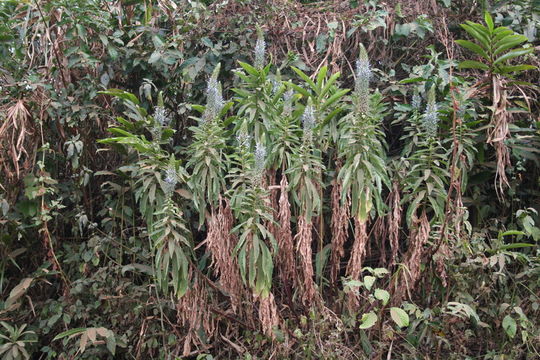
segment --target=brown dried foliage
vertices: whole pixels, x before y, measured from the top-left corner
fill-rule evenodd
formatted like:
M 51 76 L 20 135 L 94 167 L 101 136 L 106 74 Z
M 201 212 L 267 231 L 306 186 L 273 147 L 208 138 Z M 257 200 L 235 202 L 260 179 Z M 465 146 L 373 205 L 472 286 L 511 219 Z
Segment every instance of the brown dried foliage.
M 450 258 L 451 252 L 447 242 L 443 241 L 439 247 L 435 256 L 435 261 L 437 274 L 441 281 L 443 286 L 446 287 L 447 283 L 448 276 L 446 270 L 446 262 L 445 260 Z
M 278 196 L 279 188 L 276 183 L 276 170 L 268 170 L 267 173 L 267 178 L 269 193 L 269 197 L 270 207 L 272 211 L 272 218 L 276 220 L 278 213 Z M 267 222 L 266 225 L 267 228 L 274 237 L 277 238 L 279 231 L 279 226 L 274 222 Z
M 279 274 L 284 285 L 288 289 L 296 279 L 295 263 L 294 256 L 294 245 L 291 228 L 291 214 L 287 188 L 288 188 L 288 182 L 287 177 L 283 174 L 280 184 L 279 210 L 278 217 L 278 221 L 279 225 L 276 240 L 278 244 L 278 252 L 277 261 Z
M 506 175 L 506 167 L 511 165 L 510 158 L 510 153 L 504 141 L 510 136 L 509 125 L 510 115 L 507 109 L 508 104 L 505 86 L 501 77 L 497 75 L 492 77 L 493 105 L 494 112 L 490 123 L 491 127 L 488 131 L 487 136 L 487 143 L 491 144 L 495 149 L 496 153 L 497 164 L 495 182 L 497 195 L 501 198 L 504 193 L 504 188 L 510 186 Z
M 348 236 L 349 212 L 349 206 L 350 200 L 348 196 L 345 204 L 341 204 L 341 196 L 342 188 L 341 184 L 334 180 L 331 196 L 332 206 L 332 215 L 331 224 L 332 234 L 331 247 L 332 251 L 331 256 L 331 260 L 330 279 L 332 283 L 336 283 L 340 270 L 340 266 L 341 260 L 344 256 L 344 245 Z
M 271 292 L 266 296 L 260 296 L 254 295 L 254 300 L 259 302 L 259 319 L 263 332 L 268 336 L 274 338 L 274 333 L 273 329 L 278 326 L 280 322 L 279 320 L 278 311 L 273 294 Z
M 183 355 L 188 356 L 191 352 L 191 345 L 197 346 L 204 344 L 199 337 L 198 332 L 201 328 L 209 338 L 215 334 L 216 328 L 216 322 L 211 313 L 211 306 L 208 301 L 211 300 L 204 282 L 197 277 L 193 283 L 191 288 L 186 293 L 178 302 L 176 307 L 177 311 L 177 318 L 181 326 L 186 327 L 186 337 L 184 340 Z
M 395 294 L 392 299 L 394 303 L 398 303 L 404 298 L 405 293 L 415 288 L 416 284 L 420 278 L 420 268 L 425 251 L 424 246 L 428 240 L 430 235 L 430 224 L 424 209 L 420 217 L 421 218 L 413 217 L 413 225 L 409 237 L 409 246 L 407 252 L 404 257 L 404 261 L 405 269 L 401 272 L 401 276 L 396 277 L 395 288 Z
M 389 196 L 389 201 L 391 208 L 391 212 L 388 214 L 386 219 L 387 223 L 388 238 L 390 243 L 391 251 L 391 255 L 389 264 L 390 266 L 394 265 L 398 256 L 399 246 L 399 234 L 401 225 L 402 215 L 401 199 L 400 194 L 398 182 L 394 182 L 392 190 Z
M 234 223 L 234 219 L 228 199 L 220 199 L 217 211 L 212 215 L 208 221 L 207 246 L 211 253 L 215 274 L 219 276 L 220 283 L 223 289 L 230 295 L 233 311 L 236 312 L 239 305 L 242 291 L 242 279 L 241 281 L 237 259 L 233 253 L 235 242 L 234 236 L 231 232 Z
M 347 265 L 346 274 L 351 280 L 360 280 L 362 269 L 362 264 L 366 254 L 366 250 L 369 237 L 367 233 L 367 225 L 366 221 L 361 221 L 355 216 L 355 225 L 354 242 L 351 251 L 351 256 Z M 349 292 L 349 309 L 357 308 L 358 302 L 357 296 L 353 292 Z
M 25 175 L 27 170 L 31 169 L 34 163 L 34 156 L 37 146 L 35 139 L 35 130 L 31 115 L 24 100 L 21 99 L 6 106 L 1 110 L 5 115 L 4 120 L 0 127 L 0 170 L 7 184 L 12 184 L 20 179 Z
M 311 306 L 316 299 L 318 293 L 315 286 L 314 277 L 314 273 L 312 261 L 312 246 L 313 224 L 307 221 L 305 215 L 301 215 L 298 219 L 298 231 L 295 238 L 297 250 L 300 258 L 300 266 L 301 271 L 303 292 L 302 295 L 302 301 L 305 306 Z
M 386 221 L 386 217 L 378 217 L 375 221 L 373 226 L 371 232 L 375 241 L 375 244 L 378 245 L 379 255 L 379 263 L 381 267 L 386 267 L 387 263 L 387 245 L 388 231 Z M 369 251 L 366 256 L 369 257 Z

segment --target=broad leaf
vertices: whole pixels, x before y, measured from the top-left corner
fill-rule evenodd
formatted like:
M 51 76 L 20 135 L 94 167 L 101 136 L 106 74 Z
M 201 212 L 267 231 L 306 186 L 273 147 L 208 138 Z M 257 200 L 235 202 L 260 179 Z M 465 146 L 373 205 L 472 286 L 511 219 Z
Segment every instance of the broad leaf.
M 517 330 L 517 326 L 516 322 L 510 315 L 506 315 L 503 320 L 502 325 L 502 326 L 506 333 L 510 338 L 514 338 L 516 334 Z
M 401 328 L 403 327 L 407 327 L 409 324 L 409 317 L 407 313 L 403 310 L 399 308 L 393 306 L 390 310 L 391 317 L 394 322 Z
M 368 329 L 374 326 L 378 319 L 377 315 L 372 311 L 366 314 L 363 314 L 359 328 L 362 329 Z

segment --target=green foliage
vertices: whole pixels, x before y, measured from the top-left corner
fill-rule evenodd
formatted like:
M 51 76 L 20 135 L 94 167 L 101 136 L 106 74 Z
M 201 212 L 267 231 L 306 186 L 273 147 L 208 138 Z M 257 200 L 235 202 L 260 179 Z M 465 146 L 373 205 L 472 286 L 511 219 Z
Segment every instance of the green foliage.
M 351 1 L 338 7 L 323 2 L 187 1 L 2 1 L 0 2 L 0 294 L 0 356 L 5 359 L 189 358 L 310 358 L 345 359 L 361 357 L 532 358 L 538 357 L 539 272 L 538 157 L 537 89 L 523 84 L 536 80 L 534 49 L 538 25 L 535 1 L 494 2 L 479 25 L 476 10 L 455 1 L 439 1 L 435 13 L 420 4 Z M 494 110 L 478 94 L 485 78 L 472 79 L 454 71 L 459 66 L 511 78 L 508 89 L 509 136 L 504 141 L 510 156 L 508 199 L 498 202 L 493 195 L 494 158 L 483 131 Z M 352 251 L 355 217 L 364 223 L 367 229 L 362 278 L 344 279 L 342 288 L 328 280 L 335 263 L 341 277 Z M 462 26 L 471 39 L 457 41 L 476 58 L 450 59 L 440 52 L 441 34 L 461 31 L 453 22 L 472 19 Z M 224 204 L 230 205 L 232 233 L 221 232 L 217 245 L 230 241 L 233 246 L 217 253 L 208 244 L 209 230 Z M 424 212 L 432 228 L 425 242 L 414 248 L 415 219 Z M 300 258 L 297 238 L 300 219 L 313 227 L 312 237 L 304 239 L 309 252 Z M 406 280 L 411 249 L 416 249 L 420 277 L 413 283 Z M 317 299 L 312 305 L 301 302 L 306 281 L 317 282 Z M 301 275 L 302 262 L 314 264 L 313 280 Z M 356 308 L 347 309 L 350 292 L 360 299 Z M 341 246 L 336 238 L 341 213 Z M 286 178 L 290 185 L 284 190 L 279 183 Z M 329 21 L 316 21 L 324 11 Z
M 476 42 L 465 40 L 456 40 L 457 43 L 479 56 L 482 61 L 472 60 L 465 60 L 458 65 L 462 69 L 479 69 L 487 71 L 491 74 L 511 75 L 528 70 L 537 68 L 532 65 L 522 64 L 512 65 L 508 62 L 517 57 L 529 54 L 533 52 L 533 47 L 519 47 L 520 44 L 528 41 L 527 36 L 515 34 L 511 29 L 503 26 L 496 27 L 490 14 L 487 11 L 484 16 L 485 26 L 481 24 L 468 21 L 462 27 Z
M 0 355 L 2 356 L 2 360 L 9 360 L 30 359 L 30 354 L 26 348 L 30 343 L 37 342 L 34 331 L 25 330 L 27 326 L 27 324 L 20 326 L 14 326 L 2 321 L 0 324 L 3 328 L 3 330 L 0 334 Z

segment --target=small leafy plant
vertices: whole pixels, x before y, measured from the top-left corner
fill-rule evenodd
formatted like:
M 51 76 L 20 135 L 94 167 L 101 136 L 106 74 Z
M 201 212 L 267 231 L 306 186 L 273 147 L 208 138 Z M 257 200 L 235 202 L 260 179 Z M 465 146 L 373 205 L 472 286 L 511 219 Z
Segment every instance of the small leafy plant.
M 36 335 L 34 331 L 25 330 L 27 326 L 27 324 L 22 325 L 19 327 L 15 325 L 11 325 L 3 321 L 0 324 L 3 328 L 3 330 L 0 334 L 0 344 L 0 355 L 2 356 L 1 360 L 10 360 L 29 359 L 30 355 L 26 346 L 31 343 L 37 342 Z
M 475 60 L 465 60 L 459 64 L 459 69 L 478 69 L 485 70 L 492 74 L 508 75 L 515 74 L 528 70 L 535 69 L 535 66 L 524 64 L 511 65 L 509 61 L 517 57 L 532 53 L 533 47 L 518 46 L 528 41 L 526 36 L 517 34 L 512 30 L 505 26 L 495 27 L 493 20 L 490 14 L 487 11 L 484 15 L 485 25 L 468 21 L 460 26 L 476 41 L 462 40 L 457 40 L 455 42 L 478 55 L 481 61 Z

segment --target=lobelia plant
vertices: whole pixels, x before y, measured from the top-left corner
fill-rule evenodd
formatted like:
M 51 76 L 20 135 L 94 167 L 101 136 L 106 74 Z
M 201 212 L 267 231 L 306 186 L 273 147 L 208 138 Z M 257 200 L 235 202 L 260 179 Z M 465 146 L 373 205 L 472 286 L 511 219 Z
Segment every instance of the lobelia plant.
M 320 195 L 323 186 L 322 179 L 324 168 L 321 151 L 315 145 L 314 137 L 318 137 L 317 129 L 318 121 L 314 106 L 310 97 L 301 117 L 303 129 L 302 143 L 294 154 L 291 166 L 286 173 L 291 181 L 289 186 L 294 201 L 298 207 L 296 243 L 296 249 L 300 258 L 300 265 L 302 276 L 302 300 L 305 305 L 309 306 L 318 299 L 319 294 L 314 281 L 314 276 L 312 252 L 313 230 L 313 221 L 315 217 L 321 215 L 322 205 L 322 199 Z
M 448 181 L 450 177 L 448 169 L 448 153 L 438 138 L 438 130 L 440 118 L 439 109 L 435 96 L 435 87 L 430 87 L 425 111 L 421 114 L 415 109 L 412 115 L 409 131 L 418 132 L 413 135 L 409 134 L 408 138 L 417 140 L 415 146 L 408 155 L 402 159 L 402 165 L 408 170 L 402 180 L 404 185 L 402 204 L 407 204 L 406 219 L 407 225 L 410 230 L 408 248 L 403 261 L 404 271 L 402 277 L 396 276 L 394 283 L 396 287 L 396 296 L 400 301 L 406 289 L 414 287 L 420 276 L 420 264 L 425 252 L 424 248 L 430 238 L 432 226 L 441 224 L 445 216 L 445 210 Z M 398 279 L 403 280 L 398 285 Z
M 207 84 L 207 103 L 205 107 L 195 105 L 191 107 L 201 112 L 201 118 L 195 118 L 199 124 L 190 128 L 193 133 L 193 142 L 188 146 L 187 153 L 189 159 L 187 167 L 191 174 L 189 183 L 193 193 L 193 199 L 195 206 L 199 213 L 199 220 L 202 225 L 206 211 L 208 207 L 212 216 L 215 212 L 218 206 L 219 199 L 225 188 L 225 175 L 227 171 L 226 136 L 221 118 L 233 104 L 223 101 L 221 86 L 217 79 L 220 68 L 219 64 L 214 70 Z
M 206 106 L 191 105 L 201 113 L 201 117 L 195 119 L 199 124 L 190 128 L 193 133 L 193 142 L 187 147 L 188 162 L 187 167 L 191 174 L 189 184 L 193 194 L 192 200 L 199 215 L 200 227 L 205 221 L 206 225 L 206 244 L 211 256 L 215 274 L 219 276 L 220 284 L 224 291 L 230 296 L 232 308 L 236 311 L 240 301 L 240 294 L 242 287 L 238 265 L 234 252 L 235 240 L 231 233 L 234 223 L 229 201 L 225 196 L 227 188 L 226 179 L 230 161 L 228 153 L 227 137 L 228 135 L 223 118 L 234 103 L 223 100 L 221 85 L 218 80 L 220 64 L 214 70 L 207 84 L 206 99 Z
M 259 301 L 259 317 L 264 333 L 273 337 L 273 331 L 279 323 L 275 301 L 271 290 L 273 277 L 274 261 L 273 256 L 277 251 L 277 244 L 267 225 L 274 223 L 269 200 L 269 193 L 263 184 L 267 154 L 266 149 L 262 143 L 257 141 L 254 152 L 250 151 L 250 139 L 244 131 L 238 137 L 237 152 L 234 156 L 234 166 L 231 170 L 232 184 L 227 194 L 231 197 L 231 206 L 238 224 L 231 230 L 238 240 L 234 248 L 243 282 L 251 288 L 254 299 Z
M 246 123 L 246 131 L 257 139 L 267 138 L 269 129 L 277 119 L 278 112 L 277 107 L 283 93 L 286 89 L 275 76 L 270 73 L 271 67 L 271 63 L 265 63 L 265 41 L 260 27 L 257 32 L 258 36 L 254 53 L 255 63 L 251 65 L 245 62 L 239 61 L 242 70 L 235 71 L 235 74 L 241 81 L 238 87 L 233 89 L 237 97 L 238 105 L 236 109 L 237 122 L 234 130 L 237 131 Z
M 374 204 L 377 214 L 381 215 L 383 211 L 383 202 L 381 196 L 384 184 L 390 188 L 390 182 L 385 168 L 386 148 L 383 134 L 380 127 L 383 116 L 384 106 L 381 102 L 381 97 L 379 93 L 370 94 L 369 83 L 372 74 L 366 49 L 361 44 L 359 58 L 356 65 L 356 77 L 352 108 L 350 113 L 342 118 L 339 124 L 340 138 L 338 145 L 339 159 L 343 164 L 338 173 L 337 180 L 341 186 L 341 204 L 350 204 L 350 215 L 354 220 L 355 228 L 353 245 L 346 273 L 351 280 L 359 280 L 368 242 L 367 225 Z M 351 297 L 351 310 L 355 307 L 356 299 Z M 343 223 L 349 219 L 342 219 Z
M 269 182 L 274 188 L 271 192 L 271 200 L 277 225 L 273 230 L 278 245 L 277 264 L 279 275 L 287 296 L 291 298 L 292 286 L 298 287 L 296 276 L 296 268 L 294 252 L 294 245 L 291 226 L 291 205 L 289 201 L 289 185 L 286 172 L 293 164 L 295 150 L 299 148 L 302 135 L 301 129 L 298 123 L 298 116 L 296 116 L 295 101 L 299 96 L 290 88 L 282 96 L 276 107 L 278 114 L 274 119 L 268 132 L 268 137 L 270 141 L 268 152 Z M 275 183 L 280 175 L 281 179 L 278 187 Z M 279 199 L 276 197 L 279 189 Z
M 121 117 L 116 118 L 121 127 L 113 127 L 108 130 L 116 136 L 98 141 L 119 148 L 123 151 L 138 156 L 134 166 L 127 166 L 119 169 L 129 173 L 135 178 L 134 191 L 135 198 L 139 205 L 139 209 L 146 222 L 154 253 L 154 273 L 159 288 L 167 294 L 172 286 L 174 295 L 181 297 L 186 293 L 190 277 L 189 265 L 193 258 L 193 244 L 181 209 L 173 199 L 177 184 L 186 185 L 188 176 L 186 171 L 174 157 L 162 148 L 168 145 L 174 132 L 169 126 L 168 116 L 163 106 L 163 100 L 160 95 L 153 116 L 149 116 L 144 108 L 140 106 L 139 100 L 132 94 L 119 90 L 111 89 L 102 93 L 121 98 L 127 109 L 126 113 L 132 122 Z M 147 139 L 145 133 L 150 133 L 151 139 Z

